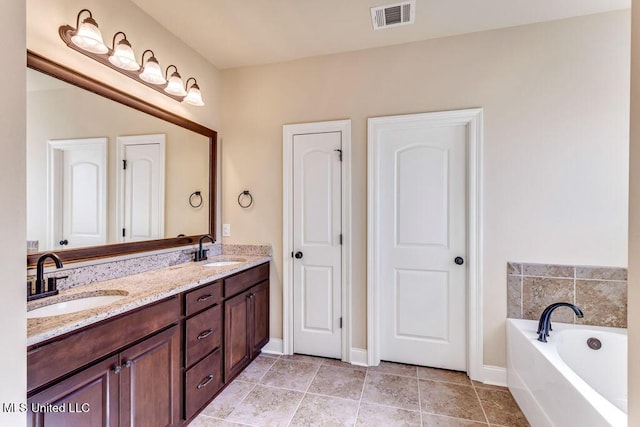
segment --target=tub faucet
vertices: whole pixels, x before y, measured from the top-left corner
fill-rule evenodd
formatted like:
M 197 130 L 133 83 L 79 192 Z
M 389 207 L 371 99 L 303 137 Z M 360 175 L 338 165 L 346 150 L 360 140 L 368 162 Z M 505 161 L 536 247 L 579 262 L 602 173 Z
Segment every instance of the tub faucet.
M 584 315 L 581 309 L 575 305 L 570 303 L 564 302 L 560 302 L 549 305 L 545 308 L 542 313 L 539 322 L 537 331 L 538 335 L 538 341 L 547 342 L 547 337 L 549 336 L 549 332 L 552 330 L 551 326 L 551 322 L 550 318 L 553 311 L 560 307 L 568 307 L 573 310 L 577 317 L 582 318 Z
M 67 278 L 65 277 L 49 277 L 46 283 L 44 277 L 44 263 L 47 258 L 49 258 L 53 260 L 57 268 L 62 268 L 63 264 L 59 256 L 52 252 L 42 254 L 38 259 L 36 269 L 35 291 L 32 295 L 29 291 L 27 299 L 28 301 L 58 294 L 57 283 L 56 283 L 58 279 Z
M 203 241 L 208 238 L 211 242 L 211 243 L 215 243 L 215 239 L 209 234 L 205 234 L 200 237 L 199 242 L 199 249 L 195 252 L 194 253 L 194 262 L 202 261 L 207 259 L 207 254 L 208 249 L 203 249 Z

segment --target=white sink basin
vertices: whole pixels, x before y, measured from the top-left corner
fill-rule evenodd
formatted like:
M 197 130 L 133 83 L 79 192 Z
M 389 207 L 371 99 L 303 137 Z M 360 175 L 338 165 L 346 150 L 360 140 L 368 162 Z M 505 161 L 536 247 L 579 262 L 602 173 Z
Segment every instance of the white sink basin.
M 237 259 L 221 259 L 204 264 L 205 267 L 219 267 L 235 265 L 240 264 L 246 261 L 245 259 L 235 258 Z
M 127 295 L 103 295 L 101 296 L 92 296 L 75 299 L 52 304 L 41 307 L 27 312 L 27 318 L 37 318 L 67 314 L 77 312 L 107 305 L 125 297 Z

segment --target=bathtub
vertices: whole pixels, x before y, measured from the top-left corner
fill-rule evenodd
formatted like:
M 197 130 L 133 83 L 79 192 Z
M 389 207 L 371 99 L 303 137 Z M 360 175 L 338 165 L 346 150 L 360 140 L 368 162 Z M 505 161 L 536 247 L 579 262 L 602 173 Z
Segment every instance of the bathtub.
M 518 319 L 507 319 L 507 365 L 508 387 L 532 426 L 583 427 L 616 426 L 627 426 L 627 336 L 626 329 L 554 323 L 547 344 L 537 341 L 537 321 Z M 591 337 L 599 339 L 602 345 L 599 350 L 593 350 L 585 343 Z

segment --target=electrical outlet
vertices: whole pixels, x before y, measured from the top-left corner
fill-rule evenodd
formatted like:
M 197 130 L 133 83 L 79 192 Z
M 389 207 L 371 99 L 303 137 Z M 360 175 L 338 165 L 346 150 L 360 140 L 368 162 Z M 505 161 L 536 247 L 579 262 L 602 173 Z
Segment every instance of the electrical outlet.
M 230 237 L 231 233 L 231 229 L 230 224 L 223 224 L 222 233 L 224 238 L 225 237 Z

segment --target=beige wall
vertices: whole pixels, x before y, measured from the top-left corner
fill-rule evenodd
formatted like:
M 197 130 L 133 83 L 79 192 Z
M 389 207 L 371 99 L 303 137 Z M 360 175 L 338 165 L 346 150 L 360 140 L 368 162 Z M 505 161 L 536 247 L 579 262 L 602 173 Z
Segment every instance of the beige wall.
M 640 0 L 633 0 L 632 7 L 631 54 L 631 89 L 630 148 L 629 239 L 629 283 L 628 304 L 629 344 L 629 377 L 629 426 L 640 425 L 640 366 L 637 362 L 640 358 Z
M 219 129 L 219 101 L 220 86 L 218 70 L 188 46 L 128 0 L 27 0 L 27 48 L 48 58 L 113 86 L 124 90 L 132 95 L 150 102 L 164 109 L 188 118 L 213 129 Z M 113 35 L 118 31 L 125 32 L 139 60 L 144 50 L 152 48 L 163 70 L 171 64 L 175 64 L 184 80 L 192 76 L 196 78 L 201 89 L 205 103 L 205 107 L 196 107 L 179 103 L 67 47 L 58 34 L 58 27 L 67 24 L 75 27 L 77 13 L 84 8 L 90 9 L 99 26 L 106 44 L 111 45 Z
M 24 265 L 26 252 L 25 234 L 25 152 L 25 75 L 24 71 L 25 57 L 25 6 L 23 0 L 10 0 L 4 2 L 0 16 L 0 49 L 3 53 L 2 61 L 3 77 L 0 81 L 0 91 L 3 97 L 0 103 L 0 145 L 2 152 L 0 159 L 0 234 L 2 241 L 0 248 L 0 269 L 2 273 L 0 299 L 0 335 L 3 341 L 2 360 L 0 367 L 0 402 L 8 403 L 12 402 L 17 403 L 26 401 L 26 294 Z M 25 424 L 25 415 L 19 412 L 0 412 L 0 426 L 20 426 Z
M 102 137 L 108 137 L 107 173 L 108 177 L 108 243 L 117 243 L 119 231 L 116 227 L 117 204 L 116 175 L 120 170 L 120 165 L 116 164 L 117 136 L 153 134 L 166 134 L 165 158 L 165 237 L 174 237 L 181 233 L 187 235 L 208 233 L 209 228 L 208 201 L 209 171 L 209 141 L 206 137 L 73 86 L 67 84 L 67 88 L 29 92 L 27 98 L 27 240 L 40 240 L 40 251 L 45 250 L 47 221 L 47 141 L 53 139 L 72 139 Z M 196 210 L 188 205 L 189 195 L 198 189 L 204 195 L 203 205 Z
M 629 11 L 622 11 L 377 49 L 306 59 L 285 63 L 223 71 L 223 221 L 232 225 L 232 236 L 224 242 L 266 242 L 274 245 L 271 337 L 281 337 L 282 215 L 282 124 L 352 118 L 353 176 L 353 304 L 354 348 L 366 348 L 366 121 L 367 117 L 478 107 L 484 107 L 484 287 L 484 364 L 505 367 L 506 261 L 622 266 L 627 264 L 628 115 L 629 77 Z M 254 208 L 242 210 L 235 201 L 239 191 L 250 188 L 255 200 Z

